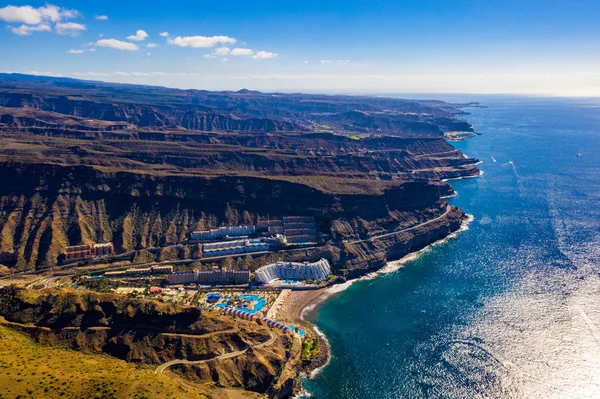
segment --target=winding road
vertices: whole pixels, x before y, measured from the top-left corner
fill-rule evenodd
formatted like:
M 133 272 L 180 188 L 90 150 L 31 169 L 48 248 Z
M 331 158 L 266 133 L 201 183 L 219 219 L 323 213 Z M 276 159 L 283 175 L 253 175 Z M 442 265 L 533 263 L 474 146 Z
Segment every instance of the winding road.
M 453 209 L 449 206 L 448 206 L 443 214 L 435 218 L 426 221 L 408 228 L 403 229 L 394 231 L 393 232 L 371 237 L 363 239 L 345 243 L 348 244 L 355 244 L 363 242 L 371 241 L 375 241 L 386 237 L 413 230 L 418 228 L 429 224 L 439 220 L 447 216 L 449 212 Z
M 179 364 L 200 364 L 208 362 L 214 360 L 221 360 L 233 358 L 243 354 L 247 352 L 251 348 L 260 348 L 271 345 L 275 342 L 276 338 L 272 331 L 269 331 L 270 339 L 262 343 L 257 344 L 240 351 L 236 351 L 213 357 L 209 359 L 199 360 L 195 361 L 191 361 L 184 359 L 176 359 L 162 364 L 155 369 L 155 374 L 162 374 L 165 370 L 174 365 Z

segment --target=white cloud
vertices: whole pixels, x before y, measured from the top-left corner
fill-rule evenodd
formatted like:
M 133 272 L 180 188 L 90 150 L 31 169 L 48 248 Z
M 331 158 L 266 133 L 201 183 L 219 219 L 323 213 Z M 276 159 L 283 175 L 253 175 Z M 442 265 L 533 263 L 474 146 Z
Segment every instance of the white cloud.
M 71 49 L 66 52 L 69 54 L 81 54 L 85 51 L 78 49 L 80 50 L 73 49 Z
M 264 51 L 260 51 L 253 55 L 254 60 L 255 59 L 270 59 L 274 58 L 278 56 L 278 54 L 276 53 Z
M 304 64 L 309 64 L 309 61 L 304 61 Z
M 226 36 L 214 36 L 210 37 L 200 36 L 194 36 L 184 37 L 178 36 L 177 38 L 167 40 L 169 44 L 178 46 L 182 47 L 203 48 L 209 48 L 214 46 L 218 44 L 231 44 L 236 43 L 236 39 Z
M 327 64 L 334 64 L 345 65 L 351 63 L 351 61 L 349 60 L 330 60 L 324 59 L 326 60 L 321 60 L 320 63 L 324 65 Z
M 203 57 L 209 59 L 214 59 L 219 58 L 216 55 L 212 54 L 204 54 Z
M 244 88 L 267 91 L 284 91 L 326 93 L 363 93 L 371 95 L 377 93 L 435 93 L 451 93 L 464 92 L 486 94 L 495 93 L 552 96 L 580 96 L 600 97 L 600 72 L 551 71 L 536 73 L 524 73 L 517 71 L 498 72 L 482 71 L 475 69 L 465 70 L 460 73 L 447 73 L 445 64 L 437 71 L 430 73 L 419 72 L 400 75 L 394 74 L 350 74 L 338 73 L 316 74 L 301 73 L 295 74 L 243 74 L 195 72 L 123 72 L 119 71 L 105 72 L 77 72 L 61 73 L 50 71 L 5 70 L 0 72 L 62 77 L 70 77 L 126 83 L 161 85 L 186 89 L 194 88 L 212 90 L 237 90 Z
M 145 40 L 148 36 L 148 34 L 143 30 L 137 30 L 136 34 L 134 35 L 128 36 L 127 39 L 133 41 L 141 41 Z
M 94 18 L 97 20 L 107 20 L 109 19 L 108 16 L 104 15 L 99 15 Z
M 94 52 L 97 50 L 94 48 L 90 48 L 89 50 L 90 52 Z
M 63 35 L 67 34 L 71 34 L 74 35 L 82 31 L 86 30 L 86 29 L 85 25 L 77 23 L 71 22 L 68 22 L 64 23 L 58 23 L 55 25 L 56 33 Z
M 30 35 L 34 32 L 48 32 L 52 30 L 50 26 L 46 24 L 42 24 L 33 26 L 29 25 L 22 25 L 19 27 L 13 27 L 9 29 L 15 34 L 20 35 Z
M 136 51 L 140 48 L 136 44 L 122 41 L 112 38 L 114 39 L 103 39 L 93 43 L 98 46 L 107 47 L 127 51 Z
M 236 56 L 250 56 L 254 54 L 254 52 L 252 49 L 246 48 L 235 48 L 231 51 L 231 55 Z
M 149 43 L 145 46 L 148 48 L 153 48 L 157 47 L 157 44 L 155 43 Z
M 159 35 L 162 37 L 168 37 L 169 35 L 169 33 L 165 31 L 166 32 L 161 32 Z
M 151 56 L 152 55 L 149 51 L 148 53 L 147 51 L 146 56 Z
M 226 47 L 222 47 L 215 49 L 213 52 L 214 55 L 218 56 L 222 56 L 222 57 L 226 56 L 230 53 L 230 49 Z
M 29 5 L 21 6 L 15 6 L 9 5 L 3 8 L 0 8 L 0 20 L 3 20 L 7 22 L 16 22 L 31 25 L 39 25 L 45 22 L 58 22 L 64 19 L 70 19 L 78 17 L 81 14 L 76 10 L 69 10 L 50 4 L 45 5 L 47 6 L 35 8 Z

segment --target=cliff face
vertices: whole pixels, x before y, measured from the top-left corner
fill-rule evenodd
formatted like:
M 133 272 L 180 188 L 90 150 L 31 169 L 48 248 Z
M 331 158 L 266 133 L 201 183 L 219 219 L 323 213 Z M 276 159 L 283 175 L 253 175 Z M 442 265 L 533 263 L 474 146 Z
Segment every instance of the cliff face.
M 130 362 L 159 365 L 174 359 L 201 360 L 232 352 L 240 351 L 269 340 L 273 333 L 275 338 L 270 344 L 262 348 L 251 349 L 230 360 L 212 360 L 207 374 L 208 366 L 186 366 L 188 370 L 184 375 L 194 372 L 193 380 L 202 383 L 213 382 L 219 386 L 241 388 L 261 393 L 274 392 L 287 362 L 296 362 L 300 352 L 293 345 L 292 338 L 278 333 L 254 322 L 237 320 L 197 309 L 146 301 L 137 301 L 114 295 L 68 290 L 31 291 L 12 287 L 0 288 L 0 316 L 4 317 L 6 326 L 25 332 L 38 342 L 47 345 L 65 345 L 85 353 L 104 353 Z
M 196 90 L 179 90 L 157 87 L 125 85 L 51 78 L 0 74 L 0 107 L 5 107 L 5 122 L 20 125 L 31 125 L 32 121 L 22 116 L 11 118 L 14 110 L 27 109 L 33 114 L 52 113 L 89 120 L 99 120 L 131 124 L 141 129 L 208 131 L 229 131 L 258 133 L 292 131 L 319 131 L 323 129 L 349 133 L 372 133 L 406 137 L 442 137 L 442 129 L 459 130 L 455 124 L 458 110 L 451 105 L 442 102 L 409 100 L 360 96 L 332 96 L 322 95 L 267 93 L 245 90 L 234 92 L 211 92 Z
M 5 182 L 0 197 L 0 221 L 2 236 L 0 252 L 17 253 L 17 266 L 21 269 L 55 265 L 62 249 L 71 243 L 114 241 L 117 252 L 181 243 L 190 230 L 215 227 L 222 224 L 253 223 L 257 218 L 278 217 L 289 215 L 314 215 L 328 227 L 334 220 L 331 231 L 335 237 L 363 236 L 382 230 L 389 225 L 411 223 L 418 217 L 425 218 L 440 211 L 436 201 L 449 187 L 425 182 L 404 183 L 389 189 L 381 195 L 330 194 L 301 184 L 267 179 L 226 177 L 212 178 L 169 176 L 165 177 L 128 173 L 105 173 L 89 167 L 63 167 L 52 165 L 36 165 L 0 164 L 0 169 Z M 351 228 L 342 228 L 341 219 Z
M 374 243 L 348 244 L 435 219 L 447 210 L 439 198 L 453 191 L 442 179 L 478 175 L 475 159 L 467 158 L 444 140 L 444 130 L 472 130 L 466 122 L 455 119 L 459 109 L 441 102 L 361 97 L 262 93 L 245 90 L 238 92 L 205 92 L 0 74 L 0 171 L 3 183 L 0 187 L 0 263 L 22 270 L 55 266 L 65 246 L 112 240 L 118 253 L 147 249 L 154 250 L 182 243 L 189 231 L 226 225 L 254 223 L 259 218 L 276 218 L 293 215 L 314 215 L 322 232 L 330 235 L 332 251 L 338 254 L 335 265 L 369 267 L 370 258 L 381 259 L 380 254 L 397 252 L 394 248 L 382 252 Z M 199 255 L 196 247 L 169 247 L 170 257 L 189 259 Z
M 91 119 L 115 122 L 122 122 L 140 127 L 167 128 L 175 129 L 180 128 L 203 131 L 215 131 L 266 132 L 304 130 L 301 126 L 289 122 L 266 118 L 241 118 L 227 113 L 217 113 L 214 109 L 198 106 L 191 106 L 183 108 L 164 106 L 154 106 L 139 104 L 130 104 L 108 103 L 81 98 L 75 98 L 67 96 L 44 98 L 34 95 L 25 95 L 18 93 L 0 93 L 0 105 L 6 114 L 2 118 L 2 123 L 11 124 L 19 126 L 43 125 L 42 121 L 38 118 L 21 116 L 11 117 L 11 108 L 25 108 L 86 119 Z M 33 113 L 38 116 L 45 113 Z

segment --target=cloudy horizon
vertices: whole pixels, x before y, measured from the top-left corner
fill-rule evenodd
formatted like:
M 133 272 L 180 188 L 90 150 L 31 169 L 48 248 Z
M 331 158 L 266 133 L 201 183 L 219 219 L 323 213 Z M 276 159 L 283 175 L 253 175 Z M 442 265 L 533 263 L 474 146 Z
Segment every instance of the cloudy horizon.
M 243 88 L 267 91 L 299 91 L 316 92 L 524 94 L 558 96 L 600 96 L 598 56 L 592 41 L 600 32 L 595 23 L 599 11 L 592 1 L 582 1 L 575 4 L 560 0 L 522 4 L 512 0 L 481 3 L 467 0 L 448 2 L 377 1 L 372 4 L 351 0 L 340 11 L 332 1 L 308 1 L 300 7 L 267 0 L 252 3 L 205 4 L 201 9 L 186 1 L 179 1 L 158 11 L 152 7 L 143 8 L 135 1 L 124 5 L 115 1 L 80 5 L 26 1 L 0 5 L 1 40 L 0 49 L 9 56 L 0 60 L 0 71 L 26 73 L 138 84 L 148 84 L 187 89 L 232 90 Z

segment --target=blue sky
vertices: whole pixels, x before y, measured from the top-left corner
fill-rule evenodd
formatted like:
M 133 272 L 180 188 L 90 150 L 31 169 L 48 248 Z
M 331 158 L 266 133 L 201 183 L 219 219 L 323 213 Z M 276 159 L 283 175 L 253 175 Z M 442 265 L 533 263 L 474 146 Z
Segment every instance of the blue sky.
M 587 0 L 505 1 L 486 0 L 302 1 L 172 1 L 168 2 L 128 1 L 53 1 L 47 3 L 34 1 L 0 3 L 0 71 L 48 74 L 100 80 L 163 85 L 182 88 L 237 89 L 244 87 L 262 90 L 356 93 L 416 93 L 516 93 L 562 95 L 600 95 L 600 62 L 598 49 L 600 32 L 600 2 Z

